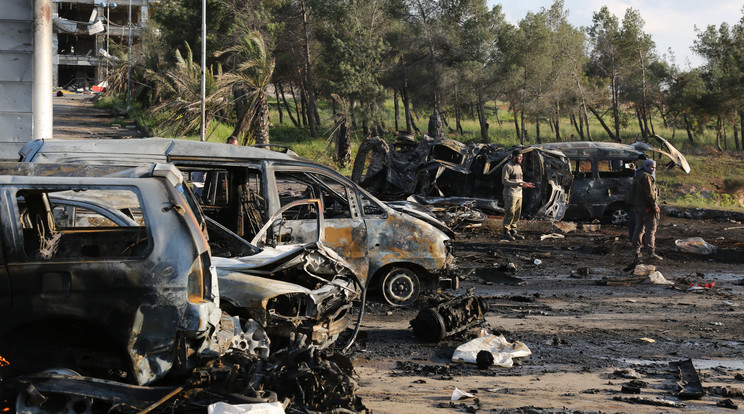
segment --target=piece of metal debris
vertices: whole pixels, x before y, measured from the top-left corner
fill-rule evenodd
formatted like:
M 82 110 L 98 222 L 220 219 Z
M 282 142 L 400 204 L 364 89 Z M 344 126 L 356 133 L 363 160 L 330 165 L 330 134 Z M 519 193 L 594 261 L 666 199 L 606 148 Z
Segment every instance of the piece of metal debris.
M 660 398 L 634 397 L 615 396 L 612 400 L 635 404 L 640 404 L 657 406 L 677 408 L 685 408 L 686 404 Z
M 694 367 L 691 359 L 680 361 L 673 361 L 669 363 L 670 368 L 675 372 L 679 389 L 675 394 L 679 399 L 699 399 L 703 397 L 705 393 L 696 370 Z
M 424 309 L 410 322 L 414 335 L 425 342 L 438 342 L 445 338 L 481 324 L 485 321 L 485 314 L 488 310 L 488 304 L 484 299 L 473 295 L 472 287 L 466 294 L 455 298 L 447 297 L 440 299 L 435 299 L 436 304 Z

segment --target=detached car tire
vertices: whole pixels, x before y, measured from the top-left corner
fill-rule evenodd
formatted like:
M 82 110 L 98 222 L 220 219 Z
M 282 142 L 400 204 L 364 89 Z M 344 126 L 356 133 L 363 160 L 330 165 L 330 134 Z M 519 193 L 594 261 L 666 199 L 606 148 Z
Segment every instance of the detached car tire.
M 420 282 L 418 277 L 414 271 L 406 268 L 398 267 L 393 267 L 384 275 L 381 281 L 381 289 L 383 297 L 388 304 L 399 307 L 408 307 L 412 305 L 419 296 L 420 292 Z

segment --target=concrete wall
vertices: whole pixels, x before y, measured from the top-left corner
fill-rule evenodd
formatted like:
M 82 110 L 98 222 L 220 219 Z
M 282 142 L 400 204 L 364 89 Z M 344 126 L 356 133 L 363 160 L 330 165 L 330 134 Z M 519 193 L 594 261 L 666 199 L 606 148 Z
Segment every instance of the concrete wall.
M 0 66 L 0 160 L 17 160 L 17 153 L 19 148 L 32 137 L 32 88 L 33 32 L 33 0 L 0 0 Z

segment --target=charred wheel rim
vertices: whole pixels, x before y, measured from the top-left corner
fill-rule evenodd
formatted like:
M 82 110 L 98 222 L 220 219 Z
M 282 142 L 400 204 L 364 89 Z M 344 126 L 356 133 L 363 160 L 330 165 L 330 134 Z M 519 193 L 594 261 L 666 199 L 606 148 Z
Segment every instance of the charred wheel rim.
M 388 272 L 383 279 L 382 284 L 382 291 L 384 299 L 390 304 L 394 306 L 404 307 L 411 306 L 419 296 L 420 290 L 420 284 L 417 274 L 410 269 L 395 267 Z
M 54 413 L 72 413 L 83 414 L 92 413 L 93 398 L 52 393 L 48 393 L 41 399 L 35 400 L 33 396 L 26 392 L 21 392 L 17 394 L 16 403 L 16 413 L 22 413 L 39 414 L 43 413 L 47 414 Z M 70 369 L 61 368 L 42 371 L 42 374 L 53 374 L 60 375 L 81 376 L 77 372 Z
M 617 208 L 612 211 L 610 218 L 613 225 L 619 225 L 627 223 L 629 219 L 629 214 L 627 209 L 621 208 Z

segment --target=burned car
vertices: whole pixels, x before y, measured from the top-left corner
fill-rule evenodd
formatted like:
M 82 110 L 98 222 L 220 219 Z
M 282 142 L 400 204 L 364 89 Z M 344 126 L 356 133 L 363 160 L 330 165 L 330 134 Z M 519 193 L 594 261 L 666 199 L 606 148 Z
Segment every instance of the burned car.
M 5 362 L 0 365 L 0 378 L 52 369 L 143 385 L 151 383 L 173 372 L 190 370 L 198 361 L 199 355 L 214 351 L 210 337 L 220 320 L 218 287 L 207 243 L 187 200 L 181 173 L 171 165 L 159 164 L 134 168 L 17 163 L 2 163 L 0 167 L 0 235 L 2 265 L 0 269 L 0 354 Z M 130 216 L 113 206 L 114 202 L 127 204 Z
M 452 204 L 475 201 L 476 208 L 496 212 L 503 212 L 501 170 L 509 160 L 513 148 L 504 148 L 486 144 L 474 144 L 466 145 L 451 139 L 434 139 L 424 136 L 419 143 L 408 140 L 398 140 L 392 148 L 381 138 L 370 138 L 361 145 L 354 164 L 352 179 L 373 194 L 385 200 L 395 200 L 414 195 L 423 202 Z M 568 205 L 571 180 L 570 166 L 562 153 L 533 147 L 524 147 L 523 171 L 525 180 L 536 184 L 535 189 L 524 189 L 522 215 L 529 218 L 561 220 Z
M 259 148 L 179 140 L 150 138 L 133 140 L 82 140 L 78 141 L 40 140 L 30 142 L 21 151 L 22 160 L 35 162 L 108 163 L 115 165 L 135 165 L 148 162 L 169 162 L 175 164 L 187 177 L 206 215 L 247 241 L 251 241 L 271 216 L 293 201 L 307 199 L 322 199 L 324 217 L 325 245 L 347 261 L 366 286 L 377 289 L 388 303 L 398 306 L 408 306 L 416 300 L 422 288 L 452 287 L 457 285 L 449 243 L 452 233 L 440 222 L 428 216 L 415 216 L 403 211 L 394 210 L 337 172 L 290 153 L 286 154 Z M 284 227 L 293 229 L 291 234 L 299 244 L 311 238 L 303 233 L 303 223 L 314 220 L 303 208 L 287 219 Z
M 668 169 L 677 166 L 689 174 L 690 168 L 684 156 L 666 140 L 658 136 L 652 137 L 661 144 L 658 148 L 641 141 L 629 145 L 627 144 L 600 142 L 570 142 L 541 144 L 536 147 L 548 150 L 562 152 L 572 162 L 573 182 L 569 207 L 566 213 L 566 218 L 575 220 L 586 219 L 601 219 L 614 224 L 627 223 L 630 210 L 627 200 L 632 184 L 637 161 L 645 157 L 664 157 L 668 159 L 666 165 Z
M 273 347 L 282 347 L 291 341 L 303 341 L 323 349 L 332 344 L 344 330 L 350 326 L 353 302 L 363 294 L 364 284 L 353 271 L 348 262 L 324 244 L 324 218 L 321 200 L 299 200 L 286 206 L 270 219 L 249 244 L 209 218 L 210 244 L 216 238 L 224 240 L 232 239 L 228 244 L 232 250 L 237 245 L 243 244 L 246 248 L 239 256 L 213 258 L 217 270 L 221 295 L 220 302 L 224 311 L 245 320 L 254 320 L 266 331 Z M 285 226 L 288 216 L 296 215 L 300 209 L 315 216 L 314 220 L 306 224 L 306 235 L 315 234 L 305 242 L 299 243 Z M 361 321 L 362 311 L 358 315 L 357 324 Z

